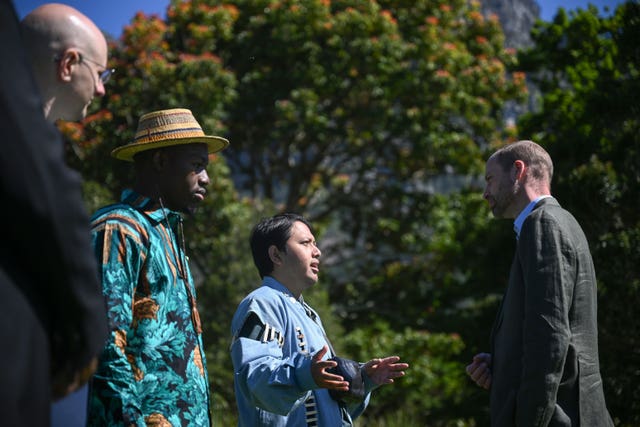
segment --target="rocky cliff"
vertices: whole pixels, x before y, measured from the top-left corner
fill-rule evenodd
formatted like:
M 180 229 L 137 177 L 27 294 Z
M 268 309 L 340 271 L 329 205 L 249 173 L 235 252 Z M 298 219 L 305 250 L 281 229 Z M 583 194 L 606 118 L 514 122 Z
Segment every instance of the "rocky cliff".
M 535 0 L 482 0 L 482 11 L 487 16 L 492 13 L 498 16 L 503 28 L 506 37 L 505 44 L 508 47 L 518 48 L 531 46 L 530 32 L 536 19 L 540 17 L 540 8 L 538 4 Z

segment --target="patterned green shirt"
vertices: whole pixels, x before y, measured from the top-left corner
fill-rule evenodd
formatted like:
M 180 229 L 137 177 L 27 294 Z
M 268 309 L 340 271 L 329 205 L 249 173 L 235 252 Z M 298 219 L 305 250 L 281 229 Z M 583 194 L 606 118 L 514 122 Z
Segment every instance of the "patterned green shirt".
M 202 340 L 200 321 L 196 306 L 193 282 L 183 247 L 181 216 L 130 190 L 125 190 L 120 203 L 101 208 L 92 218 L 92 232 L 94 249 L 97 257 L 108 313 L 110 333 L 99 362 L 99 366 L 90 384 L 88 426 L 154 425 L 161 426 L 210 426 L 208 381 Z

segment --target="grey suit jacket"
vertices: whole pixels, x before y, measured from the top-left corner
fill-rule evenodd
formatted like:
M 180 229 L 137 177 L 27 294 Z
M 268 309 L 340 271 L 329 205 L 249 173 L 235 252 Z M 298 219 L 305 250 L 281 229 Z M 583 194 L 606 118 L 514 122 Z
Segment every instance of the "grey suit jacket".
M 510 273 L 509 283 L 491 333 L 492 377 L 490 408 L 492 426 L 613 426 L 612 421 L 606 408 L 598 357 L 596 276 L 586 237 L 574 217 L 560 206 L 554 198 L 546 198 L 539 202 L 523 223 Z

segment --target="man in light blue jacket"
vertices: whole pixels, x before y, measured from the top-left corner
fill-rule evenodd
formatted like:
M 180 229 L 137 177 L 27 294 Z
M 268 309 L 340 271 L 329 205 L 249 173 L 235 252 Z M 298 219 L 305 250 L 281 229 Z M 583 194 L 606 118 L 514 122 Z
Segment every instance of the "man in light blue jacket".
M 329 391 L 348 391 L 349 383 L 341 376 L 327 372 L 338 364 L 330 359 L 332 351 L 318 314 L 302 299 L 302 292 L 315 284 L 318 279 L 320 251 L 316 244 L 311 226 L 303 217 L 293 214 L 280 214 L 262 221 L 254 228 L 251 238 L 251 248 L 255 264 L 263 280 L 262 286 L 251 293 L 241 302 L 233 318 L 231 354 L 234 366 L 236 399 L 239 411 L 239 426 L 307 426 L 330 427 L 353 425 L 353 420 L 363 412 L 367 405 L 373 389 L 383 384 L 393 383 L 395 378 L 402 377 L 409 364 L 399 362 L 399 356 L 373 359 L 360 365 L 365 393 L 361 401 L 342 403 L 332 398 Z

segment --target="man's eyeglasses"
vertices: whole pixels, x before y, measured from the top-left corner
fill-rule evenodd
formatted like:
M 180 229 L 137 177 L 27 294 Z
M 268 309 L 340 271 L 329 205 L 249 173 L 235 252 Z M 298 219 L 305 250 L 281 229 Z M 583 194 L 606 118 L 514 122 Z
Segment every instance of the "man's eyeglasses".
M 107 83 L 115 72 L 115 68 L 108 68 L 103 71 L 99 73 L 99 78 L 103 85 Z M 80 63 L 87 62 L 91 63 L 99 67 L 103 66 L 101 64 L 86 57 L 80 52 L 78 52 L 79 60 Z M 54 57 L 54 61 L 58 62 L 62 59 L 62 55 L 57 55 Z
M 99 78 L 103 84 L 103 85 L 107 83 L 110 79 L 113 73 L 115 73 L 115 68 L 107 68 L 99 74 Z M 80 58 L 80 62 L 86 61 L 91 63 L 99 67 L 102 67 L 102 65 L 90 59 L 83 56 L 82 53 L 78 53 L 78 54 Z

